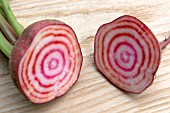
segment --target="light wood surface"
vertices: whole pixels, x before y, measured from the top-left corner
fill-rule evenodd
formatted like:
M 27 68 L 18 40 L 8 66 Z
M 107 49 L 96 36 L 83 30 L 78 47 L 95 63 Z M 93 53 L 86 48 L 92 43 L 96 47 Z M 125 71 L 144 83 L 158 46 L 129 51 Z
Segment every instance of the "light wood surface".
M 94 47 L 94 37 L 97 30 L 102 24 L 109 22 L 120 16 L 125 14 L 129 14 L 135 16 L 145 23 L 153 32 L 156 36 L 159 41 L 163 40 L 170 35 L 170 0 L 10 0 L 10 5 L 20 23 L 25 27 L 32 23 L 42 19 L 58 19 L 66 23 L 72 27 L 75 31 L 78 37 L 80 43 L 84 58 L 84 60 L 80 76 L 77 82 L 67 94 L 49 103 L 40 105 L 36 105 L 31 103 L 22 96 L 18 91 L 12 82 L 9 74 L 8 63 L 8 59 L 0 52 L 0 112 L 13 113 L 99 113 L 97 112 L 106 113 L 153 113 L 170 113 L 170 45 L 165 48 L 162 52 L 162 58 L 161 63 L 157 72 L 156 77 L 152 85 L 146 90 L 141 94 L 137 95 L 125 93 L 109 83 L 96 69 L 93 59 Z

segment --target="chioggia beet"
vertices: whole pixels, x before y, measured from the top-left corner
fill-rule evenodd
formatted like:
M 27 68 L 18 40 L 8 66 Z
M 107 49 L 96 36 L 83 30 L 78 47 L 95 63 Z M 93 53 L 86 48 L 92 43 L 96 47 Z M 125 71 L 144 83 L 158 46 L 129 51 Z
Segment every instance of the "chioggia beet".
M 83 60 L 82 54 L 78 40 L 76 35 L 72 28 L 63 22 L 56 20 L 52 20 L 48 19 L 39 21 L 32 24 L 25 29 L 23 27 L 16 19 L 11 9 L 10 8 L 7 0 L 2 0 L 4 1 L 0 1 L 1 8 L 6 18 L 4 18 L 0 11 L 0 21 L 0 28 L 2 31 L 2 33 L 0 29 L 0 48 L 3 53 L 10 59 L 9 62 L 10 73 L 13 80 L 15 84 L 21 93 L 30 101 L 37 104 L 49 102 L 50 101 L 65 94 L 76 82 L 79 76 Z
M 13 79 L 17 86 L 24 95 L 31 101 L 35 103 L 42 103 L 47 102 L 66 93 L 70 88 L 76 81 L 78 77 L 82 63 L 82 55 L 78 41 L 76 36 L 73 30 L 67 25 L 62 22 L 54 20 L 44 20 L 35 23 L 31 25 L 22 32 L 21 38 L 18 39 L 13 49 L 10 60 L 10 71 Z
M 145 24 L 135 17 L 129 15 L 125 15 L 120 17 L 109 23 L 102 25 L 98 30 L 96 34 L 94 46 L 95 51 L 94 56 L 95 63 L 98 68 L 105 77 L 113 84 L 122 90 L 136 94 L 143 92 L 146 88 L 150 86 L 154 79 L 155 74 L 159 66 L 161 58 L 161 50 L 169 44 L 170 40 L 170 38 L 166 39 L 166 40 L 159 44 L 159 43 L 153 34 Z

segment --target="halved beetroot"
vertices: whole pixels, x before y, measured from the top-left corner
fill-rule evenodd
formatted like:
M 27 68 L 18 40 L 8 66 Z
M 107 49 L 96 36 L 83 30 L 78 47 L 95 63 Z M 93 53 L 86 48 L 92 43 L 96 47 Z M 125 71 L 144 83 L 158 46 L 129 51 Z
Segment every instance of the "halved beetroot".
M 9 64 L 10 68 L 10 72 L 15 84 L 19 89 L 31 102 L 36 103 L 44 103 L 52 100 L 57 97 L 59 97 L 66 93 L 73 85 L 77 81 L 80 71 L 82 64 L 83 59 L 79 43 L 75 34 L 71 27 L 60 21 L 54 20 L 44 20 L 35 23 L 26 28 L 23 32 L 21 38 L 18 39 L 16 44 L 15 44 L 11 55 Z
M 121 89 L 126 91 L 129 92 L 137 94 L 142 92 L 143 91 L 149 86 L 150 86 L 153 81 L 154 77 L 160 63 L 161 55 L 161 48 L 159 43 L 153 34 L 145 24 L 143 23 L 138 19 L 132 16 L 126 15 L 124 15 L 109 23 L 103 25 L 99 28 L 95 38 L 95 46 L 94 44 L 95 53 L 94 57 L 95 63 L 98 68 L 109 81 Z

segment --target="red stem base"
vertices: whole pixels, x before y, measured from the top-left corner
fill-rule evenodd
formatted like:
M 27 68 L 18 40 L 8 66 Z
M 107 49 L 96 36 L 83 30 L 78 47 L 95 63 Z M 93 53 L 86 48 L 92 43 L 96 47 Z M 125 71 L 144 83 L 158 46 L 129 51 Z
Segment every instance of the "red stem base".
M 170 42 L 170 36 L 161 42 L 160 43 L 161 48 L 164 49 Z

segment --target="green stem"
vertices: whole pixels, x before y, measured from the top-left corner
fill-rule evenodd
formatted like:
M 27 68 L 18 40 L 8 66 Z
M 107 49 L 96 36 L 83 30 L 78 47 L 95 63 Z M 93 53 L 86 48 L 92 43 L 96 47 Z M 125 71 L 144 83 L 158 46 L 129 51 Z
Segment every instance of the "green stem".
M 0 12 L 0 28 L 3 33 L 6 37 L 10 43 L 14 45 L 16 41 L 18 38 L 16 34 L 12 28 L 3 17 Z
M 7 17 L 7 19 L 10 24 L 18 36 L 19 37 L 20 37 L 24 29 L 22 25 L 18 22 L 16 18 L 9 5 L 8 0 L 0 0 L 1 5 Z
M 0 6 L 0 14 L 6 19 L 7 19 L 6 16 L 6 15 L 3 10 L 1 4 Z
M 8 42 L 8 41 L 4 36 L 0 30 L 0 49 L 9 59 L 13 48 L 13 45 Z

